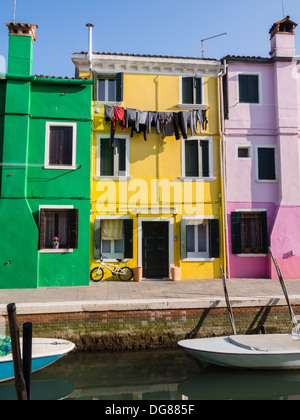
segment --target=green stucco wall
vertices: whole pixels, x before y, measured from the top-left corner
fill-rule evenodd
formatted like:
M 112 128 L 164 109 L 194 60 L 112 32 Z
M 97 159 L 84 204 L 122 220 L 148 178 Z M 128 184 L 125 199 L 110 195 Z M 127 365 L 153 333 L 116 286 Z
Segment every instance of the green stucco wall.
M 0 91 L 0 160 L 3 164 L 0 174 L 1 187 L 0 192 L 0 288 L 30 288 L 56 286 L 68 286 L 89 285 L 90 210 L 90 157 L 91 135 L 91 97 L 92 89 L 90 81 L 38 78 L 29 75 L 25 77 L 7 74 L 7 80 L 1 80 Z M 39 251 L 39 209 L 40 205 L 70 205 L 79 210 L 79 227 L 78 248 L 72 252 L 46 253 Z M 77 123 L 76 170 L 67 170 L 45 169 L 44 164 L 46 129 L 46 121 Z M 15 36 L 14 41 L 19 38 Z

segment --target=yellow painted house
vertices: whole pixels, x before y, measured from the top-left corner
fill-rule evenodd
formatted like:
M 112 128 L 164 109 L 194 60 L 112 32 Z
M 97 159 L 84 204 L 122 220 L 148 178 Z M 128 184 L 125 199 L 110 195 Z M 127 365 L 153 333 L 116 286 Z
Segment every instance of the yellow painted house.
M 107 261 L 128 260 L 124 264 L 132 268 L 139 267 L 143 279 L 160 278 L 203 279 L 221 277 L 220 266 L 225 267 L 224 220 L 221 169 L 221 137 L 219 105 L 220 101 L 219 80 L 223 67 L 220 61 L 207 59 L 176 57 L 99 53 L 76 53 L 71 56 L 78 75 L 94 77 L 94 100 L 92 104 L 93 119 L 91 193 L 92 198 L 91 219 L 91 269 L 96 266 L 102 254 Z

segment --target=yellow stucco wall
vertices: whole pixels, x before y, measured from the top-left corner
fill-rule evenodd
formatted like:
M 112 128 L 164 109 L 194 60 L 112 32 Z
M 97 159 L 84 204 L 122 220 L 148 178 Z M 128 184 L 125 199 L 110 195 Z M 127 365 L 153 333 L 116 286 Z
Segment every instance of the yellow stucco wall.
M 91 225 L 91 269 L 95 266 L 93 247 L 93 223 L 96 216 L 114 214 L 129 215 L 134 221 L 134 233 L 133 237 L 134 257 L 127 265 L 135 268 L 138 264 L 138 219 L 136 215 L 136 208 L 153 208 L 177 207 L 180 211 L 174 215 L 172 211 L 165 214 L 163 209 L 161 216 L 173 218 L 174 222 L 174 266 L 181 266 L 183 279 L 220 277 L 220 264 L 225 264 L 222 258 L 222 234 L 223 230 L 221 200 L 220 152 L 219 115 L 218 96 L 218 77 L 205 77 L 205 102 L 209 107 L 207 112 L 208 122 L 208 128 L 202 135 L 212 137 L 213 147 L 213 175 L 217 180 L 206 182 L 190 182 L 188 188 L 192 189 L 192 206 L 196 206 L 196 187 L 201 189 L 204 200 L 199 200 L 196 214 L 210 216 L 220 219 L 220 238 L 221 258 L 214 261 L 201 261 L 185 262 L 180 259 L 180 220 L 187 212 L 182 203 L 175 203 L 172 194 L 170 205 L 162 201 L 162 191 L 158 194 L 155 187 L 157 180 L 168 183 L 172 181 L 176 188 L 183 192 L 181 178 L 181 140 L 176 140 L 175 136 L 162 138 L 152 126 L 151 134 L 147 134 L 147 142 L 142 135 L 135 132 L 130 138 L 131 127 L 123 131 L 117 123 L 116 137 L 124 135 L 129 135 L 129 173 L 130 179 L 126 181 L 112 181 L 112 190 L 116 198 L 116 204 L 112 198 L 105 203 L 101 202 L 107 198 L 106 180 L 96 179 L 97 135 L 110 133 L 110 125 L 104 122 L 104 107 L 98 104 L 92 104 L 93 114 L 92 163 L 92 202 Z M 181 110 L 178 106 L 179 100 L 180 80 L 179 76 L 130 74 L 124 73 L 124 100 L 121 106 L 125 108 L 135 108 L 144 111 L 177 112 Z M 148 215 L 143 214 L 143 217 L 154 217 L 153 213 Z M 199 128 L 196 136 L 201 136 Z

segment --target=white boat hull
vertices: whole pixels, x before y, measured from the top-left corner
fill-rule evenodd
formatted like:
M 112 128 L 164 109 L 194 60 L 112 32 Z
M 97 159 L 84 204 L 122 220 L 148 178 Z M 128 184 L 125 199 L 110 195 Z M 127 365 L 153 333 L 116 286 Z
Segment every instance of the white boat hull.
M 274 334 L 269 335 L 257 335 L 220 337 L 184 340 L 177 343 L 186 351 L 194 357 L 208 363 L 220 366 L 234 368 L 259 369 L 300 369 L 300 340 L 299 336 L 295 337 L 290 334 Z
M 75 346 L 74 344 L 66 340 L 53 339 L 45 338 L 32 338 L 32 372 L 39 370 L 53 363 L 73 350 Z M 0 358 L 0 382 L 8 381 L 14 378 L 14 370 L 12 354 L 10 354 Z M 21 349 L 22 347 L 22 342 L 20 339 L 21 343 Z

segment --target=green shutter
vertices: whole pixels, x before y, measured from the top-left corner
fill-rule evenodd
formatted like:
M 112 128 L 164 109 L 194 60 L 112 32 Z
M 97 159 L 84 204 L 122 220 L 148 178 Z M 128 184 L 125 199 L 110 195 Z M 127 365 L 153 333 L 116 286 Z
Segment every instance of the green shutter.
M 209 254 L 210 258 L 220 258 L 220 226 L 219 219 L 211 219 L 213 220 L 209 220 Z
M 231 215 L 231 229 L 232 249 L 232 254 L 240 254 L 241 252 L 241 237 L 240 216 L 240 212 L 232 212 Z
M 209 177 L 209 142 L 205 140 L 201 140 L 200 142 L 201 160 L 201 169 L 200 176 L 205 177 Z
M 186 78 L 182 78 L 182 103 L 185 104 L 193 104 L 193 88 L 194 90 L 193 83 L 193 77 L 184 77 Z
M 99 260 L 101 256 L 101 219 L 95 219 L 94 224 L 94 258 L 95 260 Z
M 46 209 L 41 209 L 40 212 L 40 224 L 39 229 L 40 227 L 39 234 L 39 249 L 43 249 L 46 248 Z
M 187 258 L 187 249 L 186 230 L 186 221 L 185 219 L 181 219 L 180 224 L 180 243 L 181 259 L 183 259 Z
M 117 73 L 116 78 L 116 101 L 119 102 L 123 102 L 123 87 L 124 73 Z
M 194 79 L 195 91 L 195 103 L 197 104 L 201 104 L 202 102 L 202 79 L 200 78 L 196 78 Z
M 94 101 L 97 101 L 98 99 L 98 75 L 96 71 L 93 71 L 93 97 Z
M 185 142 L 185 176 L 188 177 L 198 177 L 199 175 L 199 161 L 198 144 L 198 140 L 188 140 L 186 141 Z
M 73 249 L 78 249 L 78 227 L 79 213 L 79 209 L 72 209 L 69 211 L 70 229 L 70 248 Z
M 124 258 L 127 258 L 132 259 L 133 257 L 133 219 L 126 219 L 123 221 L 124 231 Z
M 268 254 L 269 240 L 267 222 L 267 212 L 263 212 L 261 213 L 262 229 L 262 252 L 266 254 Z

